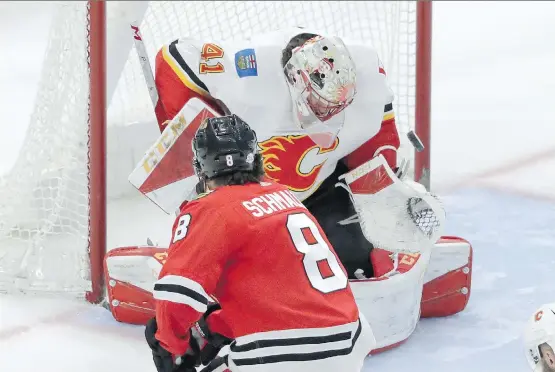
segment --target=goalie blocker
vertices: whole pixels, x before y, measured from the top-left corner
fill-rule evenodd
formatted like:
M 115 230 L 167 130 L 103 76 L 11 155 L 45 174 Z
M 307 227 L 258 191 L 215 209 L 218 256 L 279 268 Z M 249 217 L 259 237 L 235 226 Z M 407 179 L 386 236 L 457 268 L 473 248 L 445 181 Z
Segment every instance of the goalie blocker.
M 455 237 L 439 237 L 443 226 L 443 210 L 437 200 L 416 184 L 401 181 L 386 164 L 381 156 L 358 167 L 342 177 L 342 188 L 335 188 L 334 199 L 341 195 L 347 204 L 351 198 L 354 216 L 343 223 L 361 227 L 366 238 L 377 247 L 357 259 L 368 263 L 373 262 L 373 277 L 350 280 L 359 308 L 375 330 L 377 341 L 377 352 L 400 344 L 413 332 L 420 315 L 424 317 L 447 316 L 463 310 L 469 298 L 472 263 L 472 248 L 466 240 Z M 184 193 L 177 194 L 176 190 L 192 189 L 196 183 L 166 160 L 181 158 L 183 151 L 190 152 L 190 146 L 180 146 L 179 143 L 189 142 L 203 118 L 218 115 L 198 99 L 190 101 L 170 123 L 131 176 L 130 181 L 151 200 L 167 211 L 175 207 L 175 203 L 186 198 Z M 165 248 L 145 246 L 117 248 L 109 252 L 104 263 L 111 311 L 117 320 L 137 324 L 144 324 L 152 315 L 154 307 L 151 290 L 167 255 Z M 308 206 L 311 211 L 320 220 L 314 208 Z M 151 157 L 157 157 L 157 162 L 149 163 Z M 167 171 L 172 171 L 172 179 L 167 178 Z M 399 230 L 391 231 L 392 226 Z

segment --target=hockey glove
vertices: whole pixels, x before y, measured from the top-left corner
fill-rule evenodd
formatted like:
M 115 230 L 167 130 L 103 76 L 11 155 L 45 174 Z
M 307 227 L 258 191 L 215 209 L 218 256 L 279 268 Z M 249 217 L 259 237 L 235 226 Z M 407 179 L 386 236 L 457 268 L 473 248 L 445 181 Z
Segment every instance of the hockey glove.
M 232 340 L 220 334 L 211 331 L 208 326 L 207 319 L 212 313 L 221 309 L 220 304 L 209 304 L 206 312 L 201 318 L 191 329 L 192 338 L 194 338 L 200 350 L 200 359 L 202 364 L 206 365 L 212 361 L 216 357 L 223 346 L 230 344 Z
M 198 345 L 193 337 L 190 338 L 190 349 L 185 355 L 175 357 L 161 345 L 155 336 L 157 329 L 157 323 L 155 318 L 151 318 L 147 323 L 145 330 L 145 337 L 149 346 L 152 350 L 153 360 L 158 372 L 196 372 L 195 366 L 200 365 L 200 352 Z

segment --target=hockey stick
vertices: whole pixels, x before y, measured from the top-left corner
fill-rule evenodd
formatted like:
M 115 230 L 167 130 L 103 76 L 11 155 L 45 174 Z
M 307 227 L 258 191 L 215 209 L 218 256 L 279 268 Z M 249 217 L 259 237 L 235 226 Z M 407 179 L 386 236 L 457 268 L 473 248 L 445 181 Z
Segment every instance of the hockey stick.
M 155 110 L 158 103 L 159 97 L 155 82 L 154 76 L 149 60 L 145 45 L 140 32 L 139 26 L 136 22 L 132 22 L 131 27 L 133 34 L 134 44 L 138 55 L 142 70 L 152 103 Z M 165 117 L 166 116 L 165 109 L 161 107 Z

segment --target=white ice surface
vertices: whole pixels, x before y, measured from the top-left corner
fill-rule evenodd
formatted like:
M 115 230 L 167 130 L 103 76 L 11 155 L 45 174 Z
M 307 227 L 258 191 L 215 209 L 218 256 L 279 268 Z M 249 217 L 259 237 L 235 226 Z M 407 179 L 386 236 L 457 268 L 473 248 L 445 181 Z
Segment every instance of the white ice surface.
M 555 2 L 528 2 L 434 2 L 432 176 L 434 188 L 442 192 L 448 209 L 448 233 L 465 237 L 472 242 L 475 252 L 472 296 L 468 308 L 462 313 L 451 318 L 423 320 L 407 343 L 397 349 L 368 359 L 364 371 L 394 372 L 485 371 L 522 372 L 527 370 L 520 338 L 525 321 L 539 305 L 555 300 L 554 272 L 555 226 L 555 131 L 553 121 L 555 114 Z M 80 302 L 24 296 L 0 296 L 0 372 L 124 371 L 154 372 L 147 345 L 142 340 L 142 328 L 116 323 L 105 309 Z M 31 110 L 45 43 L 51 5 L 24 2 L 17 5 L 1 2 L 0 10 L 0 149 L 10 149 L 0 153 L 0 172 L 9 169 L 24 137 L 28 114 Z M 128 199 L 109 205 L 108 242 L 109 247 L 143 244 L 148 236 L 160 244 L 167 244 L 172 219 L 145 200 Z

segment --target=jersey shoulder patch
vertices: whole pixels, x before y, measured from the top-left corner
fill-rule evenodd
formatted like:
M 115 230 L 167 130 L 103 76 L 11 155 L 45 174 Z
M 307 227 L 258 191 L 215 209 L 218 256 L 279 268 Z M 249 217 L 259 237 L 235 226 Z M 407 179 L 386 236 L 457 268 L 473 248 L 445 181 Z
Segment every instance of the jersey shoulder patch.
M 214 98 L 222 99 L 236 91 L 230 86 L 235 87 L 247 77 L 258 77 L 258 64 L 256 47 L 248 41 L 230 41 L 179 39 L 169 45 L 167 53 L 173 63 L 174 69 L 185 85 L 196 92 L 203 95 L 209 95 Z

